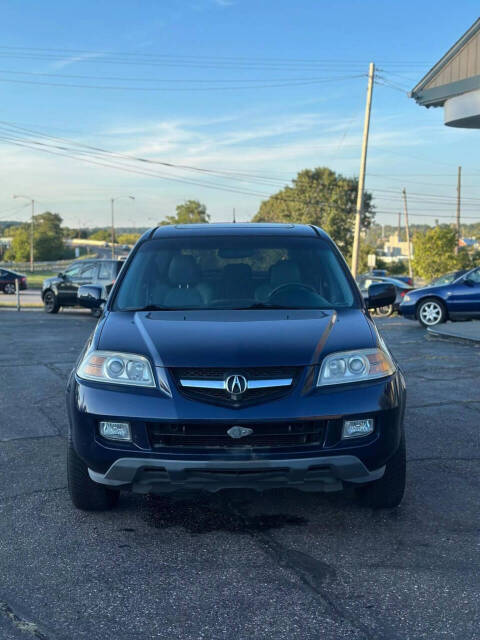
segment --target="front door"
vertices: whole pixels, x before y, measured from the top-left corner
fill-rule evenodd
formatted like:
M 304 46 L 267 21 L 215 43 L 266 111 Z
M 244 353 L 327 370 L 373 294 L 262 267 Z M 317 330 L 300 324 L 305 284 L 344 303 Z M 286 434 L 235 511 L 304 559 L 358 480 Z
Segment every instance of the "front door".
M 448 287 L 447 297 L 449 313 L 453 315 L 463 315 L 471 317 L 480 317 L 480 267 L 468 273 L 454 284 Z
M 90 262 L 80 263 L 82 262 L 73 265 L 65 271 L 63 279 L 58 285 L 59 301 L 61 305 L 75 305 L 77 302 L 77 294 L 78 288 L 82 285 L 92 283 L 96 277 L 97 271 L 97 264 Z

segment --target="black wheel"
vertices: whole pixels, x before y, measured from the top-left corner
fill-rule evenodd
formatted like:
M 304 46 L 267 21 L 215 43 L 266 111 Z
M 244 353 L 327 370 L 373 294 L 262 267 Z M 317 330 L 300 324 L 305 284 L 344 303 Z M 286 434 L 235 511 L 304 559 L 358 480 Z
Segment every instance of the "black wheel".
M 114 507 L 117 503 L 119 499 L 119 491 L 110 489 L 91 480 L 89 475 L 87 466 L 76 453 L 70 441 L 68 445 L 67 465 L 68 487 L 71 500 L 75 507 L 82 510 L 95 511 L 108 510 Z
M 420 323 L 425 327 L 435 326 L 446 321 L 447 316 L 445 307 L 440 300 L 432 298 L 427 298 L 420 303 L 417 310 L 417 317 Z
M 356 490 L 358 499 L 361 504 L 375 509 L 392 508 L 398 506 L 401 502 L 404 494 L 406 477 L 406 455 L 405 438 L 402 433 L 400 444 L 394 456 L 387 462 L 385 472 L 382 478 L 366 485 L 360 487 Z
M 10 295 L 15 294 L 16 290 L 15 284 L 13 283 L 6 283 L 3 288 L 4 293 Z
M 375 315 L 382 317 L 388 317 L 392 315 L 394 311 L 394 308 L 392 304 L 386 306 L 380 307 L 375 310 Z
M 57 313 L 60 307 L 56 296 L 53 291 L 49 290 L 45 292 L 43 300 L 44 304 L 44 308 L 45 312 L 50 313 Z

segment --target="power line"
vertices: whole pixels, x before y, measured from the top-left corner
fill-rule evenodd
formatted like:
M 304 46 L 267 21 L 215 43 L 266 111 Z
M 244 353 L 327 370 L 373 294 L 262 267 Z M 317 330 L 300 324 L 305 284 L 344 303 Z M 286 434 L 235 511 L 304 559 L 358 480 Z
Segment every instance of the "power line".
M 309 81 L 273 82 L 269 84 L 245 85 L 241 86 L 205 87 L 156 87 L 105 85 L 99 85 L 53 82 L 14 79 L 10 78 L 0 78 L 0 82 L 19 84 L 69 88 L 78 88 L 100 90 L 129 91 L 158 92 L 163 92 L 172 91 L 176 92 L 225 91 L 256 89 L 280 88 L 312 85 L 333 82 L 341 82 L 350 79 L 362 77 L 365 74 L 356 74 L 358 75 L 341 76 L 334 78 L 326 78 Z
M 195 61 L 201 60 L 217 62 L 216 61 L 235 63 L 249 63 L 282 64 L 297 64 L 301 65 L 312 64 L 346 65 L 350 67 L 355 64 L 365 66 L 366 61 L 355 59 L 343 59 L 295 58 L 285 58 L 250 56 L 220 56 L 188 55 L 156 54 L 144 52 L 122 52 L 116 51 L 76 49 L 8 46 L 3 44 L 0 48 L 0 52 L 11 53 L 21 53 L 33 55 L 42 54 L 68 56 L 110 56 L 122 58 L 133 59 L 172 60 Z M 381 65 L 405 66 L 423 66 L 433 63 L 423 60 L 385 60 L 380 62 Z

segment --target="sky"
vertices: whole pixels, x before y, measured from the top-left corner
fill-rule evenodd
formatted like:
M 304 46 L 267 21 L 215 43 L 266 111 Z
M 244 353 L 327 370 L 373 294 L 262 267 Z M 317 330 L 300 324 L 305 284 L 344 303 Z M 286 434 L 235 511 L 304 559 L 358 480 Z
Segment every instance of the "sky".
M 369 61 L 376 62 L 378 83 L 374 87 L 366 186 L 373 194 L 379 224 L 395 224 L 402 205 L 401 189 L 406 187 L 411 223 L 453 222 L 455 214 L 457 167 L 462 166 L 462 214 L 465 222 L 480 221 L 479 131 L 453 129 L 443 126 L 443 110 L 421 108 L 406 94 L 479 16 L 478 1 L 434 2 L 351 0 L 155 0 L 84 0 L 75 3 L 56 0 L 3 0 L 0 31 L 0 219 L 27 220 L 30 211 L 27 199 L 12 200 L 15 194 L 36 199 L 36 213 L 47 209 L 60 213 L 68 226 L 104 226 L 109 224 L 110 198 L 119 198 L 114 207 L 118 226 L 150 226 L 174 212 L 177 204 L 193 198 L 205 203 L 213 221 L 230 221 L 235 208 L 237 221 L 250 220 L 263 200 L 286 185 L 302 169 L 325 165 L 347 176 L 358 176 Z

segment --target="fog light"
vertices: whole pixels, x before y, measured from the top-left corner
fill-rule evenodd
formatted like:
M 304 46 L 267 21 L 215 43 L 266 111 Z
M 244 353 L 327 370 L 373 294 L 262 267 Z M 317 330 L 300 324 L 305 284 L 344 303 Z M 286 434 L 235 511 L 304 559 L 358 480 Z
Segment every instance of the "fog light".
M 342 435 L 342 439 L 364 436 L 371 434 L 374 430 L 374 420 L 371 418 L 367 419 L 351 420 L 345 420 L 343 426 Z
M 99 431 L 101 436 L 107 439 L 121 441 L 131 441 L 131 432 L 129 423 L 119 422 L 111 422 L 103 421 L 99 423 Z

